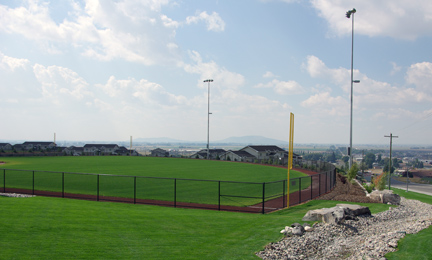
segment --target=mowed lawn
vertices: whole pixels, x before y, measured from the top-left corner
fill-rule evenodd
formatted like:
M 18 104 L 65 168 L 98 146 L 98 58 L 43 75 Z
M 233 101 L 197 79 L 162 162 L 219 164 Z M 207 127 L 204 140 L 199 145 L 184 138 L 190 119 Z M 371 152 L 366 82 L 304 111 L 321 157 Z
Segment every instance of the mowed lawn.
M 6 178 L 0 179 L 0 185 L 5 179 L 7 188 L 17 188 L 32 189 L 39 190 L 95 195 L 117 197 L 172 201 L 175 196 L 176 201 L 209 204 L 219 204 L 219 194 L 230 195 L 221 197 L 221 205 L 239 206 L 252 205 L 262 201 L 263 187 L 263 182 L 267 183 L 264 188 L 265 198 L 284 193 L 284 182 L 273 183 L 272 182 L 287 179 L 287 169 L 269 166 L 234 162 L 173 158 L 140 157 L 90 156 L 88 157 L 39 157 L 5 158 L 3 168 L 10 169 L 31 170 L 33 171 L 6 171 Z M 310 178 L 305 178 L 301 183 L 302 189 L 307 188 L 310 184 Z M 290 178 L 306 176 L 301 172 L 291 171 Z M 290 193 L 299 190 L 298 185 L 290 188 Z M 90 173 L 88 174 L 71 174 L 73 173 Z
M 69 199 L 43 197 L 23 198 L 8 198 L 0 196 L 0 259 L 208 259 L 258 259 L 254 253 L 263 249 L 266 244 L 281 239 L 280 229 L 295 222 L 300 222 L 307 210 L 335 206 L 337 201 L 312 201 L 299 206 L 266 215 L 258 214 L 175 208 L 107 202 L 99 202 Z M 388 209 L 388 205 L 380 204 L 370 204 L 372 213 Z

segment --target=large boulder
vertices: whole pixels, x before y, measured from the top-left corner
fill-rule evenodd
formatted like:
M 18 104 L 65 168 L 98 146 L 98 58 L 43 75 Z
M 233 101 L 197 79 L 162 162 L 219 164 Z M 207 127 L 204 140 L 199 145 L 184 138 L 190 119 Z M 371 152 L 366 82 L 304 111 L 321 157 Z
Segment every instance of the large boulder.
M 354 216 L 365 215 L 371 215 L 370 209 L 367 207 L 354 204 L 337 204 L 336 206 L 343 208 L 345 208 L 351 210 L 351 211 Z
M 325 208 L 314 210 L 309 210 L 306 214 L 302 219 L 304 221 L 321 221 L 325 223 L 332 224 L 341 224 L 346 219 L 355 219 L 356 216 L 361 215 L 371 215 L 369 208 L 364 206 L 347 204 L 338 204 L 337 206 L 330 208 Z
M 385 204 L 400 205 L 400 197 L 398 194 L 394 194 L 392 190 L 383 190 L 381 191 L 374 191 L 370 194 L 370 198 L 374 200 Z
M 322 221 L 327 224 L 340 224 L 344 222 L 346 214 L 344 209 L 339 207 L 333 207 L 334 210 L 326 212 L 322 217 Z

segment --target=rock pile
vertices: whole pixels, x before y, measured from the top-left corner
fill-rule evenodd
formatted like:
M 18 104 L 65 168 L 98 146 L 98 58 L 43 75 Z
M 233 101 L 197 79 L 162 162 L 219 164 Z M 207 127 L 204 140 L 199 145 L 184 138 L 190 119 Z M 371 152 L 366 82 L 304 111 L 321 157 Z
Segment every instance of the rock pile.
M 9 197 L 17 197 L 21 198 L 28 197 L 35 197 L 35 195 L 20 194 L 14 193 L 0 193 L 0 196 Z
M 333 224 L 317 223 L 312 226 L 313 231 L 309 232 L 304 232 L 302 236 L 296 235 L 291 235 L 295 232 L 286 232 L 287 236 L 278 242 L 267 245 L 263 251 L 257 253 L 258 256 L 264 259 L 378 259 L 382 257 L 387 253 L 396 250 L 398 240 L 408 234 L 416 233 L 428 227 L 432 224 L 432 205 L 413 200 L 409 200 L 401 198 L 399 207 L 395 208 L 391 208 L 387 211 L 372 215 L 361 215 L 351 220 L 346 220 L 341 224 Z

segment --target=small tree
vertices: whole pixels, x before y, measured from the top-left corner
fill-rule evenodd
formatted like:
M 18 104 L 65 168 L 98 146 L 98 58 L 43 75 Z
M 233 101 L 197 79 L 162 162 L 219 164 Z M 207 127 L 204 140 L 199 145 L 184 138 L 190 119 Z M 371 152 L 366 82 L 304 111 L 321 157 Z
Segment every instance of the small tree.
M 355 162 L 349 170 L 347 174 L 347 177 L 349 181 L 350 181 L 356 177 L 359 170 L 358 166 Z

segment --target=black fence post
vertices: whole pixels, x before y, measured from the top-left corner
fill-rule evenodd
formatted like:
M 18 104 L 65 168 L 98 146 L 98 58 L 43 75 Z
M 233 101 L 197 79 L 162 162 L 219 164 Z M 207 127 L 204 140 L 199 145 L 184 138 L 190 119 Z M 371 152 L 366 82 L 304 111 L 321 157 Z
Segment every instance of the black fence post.
M 218 181 L 218 209 L 220 212 L 221 204 L 221 181 Z
M 285 180 L 282 182 L 283 186 L 283 203 L 282 207 L 284 208 L 287 207 L 286 202 L 286 185 L 287 187 L 286 182 L 286 180 Z
M 321 173 L 317 176 L 319 176 L 319 181 L 318 185 L 319 189 L 319 193 L 318 196 L 322 195 L 321 194 Z
M 176 184 L 177 180 L 175 177 L 174 182 L 174 207 L 176 207 Z
M 36 194 L 35 193 L 35 173 L 33 169 L 32 174 L 32 195 Z
M 262 214 L 265 214 L 265 181 L 263 184 L 263 188 L 262 201 Z
M 134 204 L 136 204 L 136 181 L 137 177 L 135 175 L 134 177 Z
M 327 172 L 325 172 L 325 193 L 327 193 L 328 179 Z
M 301 187 L 301 178 L 299 178 L 299 205 L 301 202 L 301 190 L 302 192 Z
M 313 177 L 311 174 L 310 178 L 310 182 L 311 194 L 310 198 L 312 201 L 313 195 Z
M 99 201 L 99 196 L 100 186 L 100 182 L 99 184 L 100 180 L 100 174 L 98 174 L 97 177 L 97 201 Z
M 64 182 L 65 178 L 64 177 L 65 173 L 63 171 L 62 173 L 62 198 L 64 198 Z
M 4 169 L 3 172 L 3 177 L 4 185 L 3 183 L 4 186 L 3 191 L 4 189 L 4 193 L 6 193 L 6 169 Z

